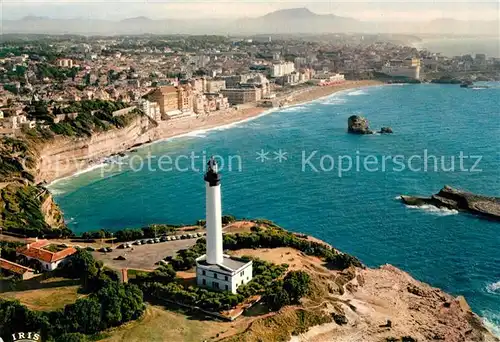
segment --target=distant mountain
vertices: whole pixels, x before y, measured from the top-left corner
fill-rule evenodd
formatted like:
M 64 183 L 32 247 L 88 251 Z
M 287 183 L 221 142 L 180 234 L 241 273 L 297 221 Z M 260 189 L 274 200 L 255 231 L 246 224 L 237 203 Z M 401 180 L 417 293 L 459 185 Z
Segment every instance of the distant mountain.
M 297 8 L 295 9 L 288 9 L 276 11 L 261 17 L 244 19 L 240 20 L 235 23 L 235 29 L 240 32 L 245 33 L 318 33 L 343 32 L 364 32 L 366 24 L 355 19 L 330 15 L 322 15 L 314 13 L 306 8 Z
M 306 8 L 296 8 L 275 11 L 256 18 L 242 18 L 237 20 L 207 19 L 188 20 L 172 19 L 154 20 L 143 16 L 116 21 L 83 18 L 71 19 L 52 19 L 44 17 L 29 16 L 18 20 L 2 20 L 2 33 L 80 34 L 85 35 L 110 34 L 142 34 L 146 33 L 159 34 L 282 34 L 305 33 L 309 34 L 328 33 L 403 33 L 417 35 L 421 34 L 490 35 L 498 35 L 499 21 L 463 21 L 452 19 L 441 19 L 424 22 L 367 22 L 345 17 L 328 14 L 324 15 L 315 13 Z

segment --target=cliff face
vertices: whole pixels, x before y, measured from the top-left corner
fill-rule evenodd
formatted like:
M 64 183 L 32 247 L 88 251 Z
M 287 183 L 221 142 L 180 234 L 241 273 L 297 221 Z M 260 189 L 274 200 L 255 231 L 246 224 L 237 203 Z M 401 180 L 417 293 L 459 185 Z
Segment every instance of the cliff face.
M 63 214 L 58 205 L 55 203 L 51 194 L 47 194 L 43 200 L 41 204 L 41 211 L 44 217 L 45 221 L 50 227 L 57 228 L 62 228 L 66 226 L 64 221 Z
M 143 115 L 134 119 L 132 123 L 126 127 L 121 129 L 117 129 L 95 134 L 89 138 L 76 138 L 58 137 L 40 147 L 40 158 L 37 166 L 36 181 L 41 183 L 41 181 L 50 182 L 58 178 L 64 177 L 87 168 L 101 159 L 132 147 L 135 145 L 146 143 L 157 138 L 156 124 Z

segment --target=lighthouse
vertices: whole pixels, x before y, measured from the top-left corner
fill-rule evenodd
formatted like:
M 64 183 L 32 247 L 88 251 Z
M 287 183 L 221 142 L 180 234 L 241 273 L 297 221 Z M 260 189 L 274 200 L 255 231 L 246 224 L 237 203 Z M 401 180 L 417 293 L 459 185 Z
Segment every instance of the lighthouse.
M 206 254 L 196 259 L 196 276 L 198 286 L 206 287 L 214 290 L 236 292 L 238 287 L 247 283 L 252 279 L 253 268 L 252 267 L 252 261 L 248 262 L 241 259 L 223 254 L 222 214 L 221 193 L 221 178 L 216 160 L 212 157 L 207 164 L 207 170 L 204 176 L 205 185 L 206 213 Z
M 222 218 L 220 174 L 218 172 L 218 164 L 212 157 L 207 164 L 208 168 L 204 178 L 206 186 L 206 215 L 207 245 L 207 256 L 206 260 L 208 264 L 219 264 L 223 263 Z

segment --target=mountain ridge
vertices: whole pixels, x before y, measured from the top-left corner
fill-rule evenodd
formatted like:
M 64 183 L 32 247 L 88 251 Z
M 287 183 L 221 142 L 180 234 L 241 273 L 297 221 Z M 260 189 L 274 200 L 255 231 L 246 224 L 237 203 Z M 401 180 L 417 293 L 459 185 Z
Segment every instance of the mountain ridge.
M 135 33 L 168 34 L 252 34 L 343 33 L 408 33 L 415 34 L 498 35 L 499 21 L 464 21 L 452 18 L 441 18 L 418 22 L 378 22 L 362 21 L 354 18 L 338 16 L 334 14 L 318 14 L 305 7 L 284 9 L 271 12 L 259 17 L 246 17 L 235 19 L 175 19 L 171 18 L 161 19 L 154 19 L 144 16 L 139 16 L 116 21 L 110 20 L 86 18 L 62 19 L 54 19 L 46 17 L 28 16 L 15 20 L 2 20 L 2 34 L 9 33 L 81 34 L 85 35 L 100 34 L 131 34 Z

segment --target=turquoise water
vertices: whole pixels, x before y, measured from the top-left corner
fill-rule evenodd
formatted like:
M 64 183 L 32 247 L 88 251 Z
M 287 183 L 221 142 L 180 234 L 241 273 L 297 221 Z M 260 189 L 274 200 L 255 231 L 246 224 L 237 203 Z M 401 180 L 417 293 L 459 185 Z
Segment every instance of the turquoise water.
M 132 171 L 140 165 L 139 156 L 169 155 L 173 158 L 190 152 L 222 155 L 227 163 L 229 156 L 241 156 L 241 172 L 237 172 L 238 160 L 233 158 L 233 171 L 223 170 L 222 191 L 224 212 L 239 217 L 266 217 L 289 229 L 313 235 L 357 256 L 370 267 L 391 263 L 409 272 L 415 277 L 456 295 L 464 295 L 474 310 L 487 319 L 492 328 L 500 326 L 500 224 L 483 220 L 464 214 L 432 208 L 420 209 L 406 207 L 394 198 L 401 194 L 426 195 L 437 192 L 443 185 L 448 184 L 475 192 L 500 196 L 500 112 L 500 84 L 488 89 L 462 89 L 457 86 L 435 85 L 383 86 L 347 91 L 304 105 L 284 109 L 248 122 L 207 132 L 195 132 L 190 136 L 154 144 L 141 149 L 128 161 L 111 172 L 99 169 L 57 182 L 50 187 L 69 221 L 69 226 L 76 232 L 105 228 L 115 230 L 155 223 L 191 223 L 204 217 L 204 184 L 201 171 L 173 172 Z M 413 155 L 422 156 L 425 149 L 428 155 L 445 156 L 445 169 L 450 168 L 451 157 L 455 155 L 455 171 L 434 170 L 433 159 L 429 161 L 427 171 L 400 170 L 400 165 L 388 160 L 384 171 L 380 170 L 382 157 L 402 156 L 406 162 Z M 353 114 L 363 114 L 369 119 L 372 127 L 391 126 L 396 132 L 392 135 L 355 136 L 346 134 L 347 118 Z M 361 159 L 361 166 L 339 176 L 338 167 L 331 169 L 330 160 L 337 161 L 338 155 Z M 458 160 L 461 150 L 465 156 L 483 156 L 475 172 L 460 171 Z M 270 152 L 269 157 L 281 148 L 288 158 L 280 163 L 276 160 L 258 161 L 256 152 L 262 150 Z M 314 172 L 308 163 L 302 172 L 302 152 L 306 158 L 318 150 L 310 162 L 319 172 Z M 475 161 L 470 158 L 464 160 L 462 169 L 471 169 Z M 424 166 L 415 156 L 411 165 L 414 170 Z M 374 171 L 373 158 L 379 159 L 379 171 Z M 370 160 L 367 171 L 362 161 L 369 155 Z M 181 159 L 180 167 L 186 167 L 190 163 Z M 319 158 L 323 156 L 323 170 Z

